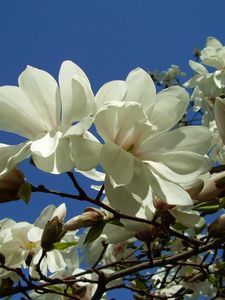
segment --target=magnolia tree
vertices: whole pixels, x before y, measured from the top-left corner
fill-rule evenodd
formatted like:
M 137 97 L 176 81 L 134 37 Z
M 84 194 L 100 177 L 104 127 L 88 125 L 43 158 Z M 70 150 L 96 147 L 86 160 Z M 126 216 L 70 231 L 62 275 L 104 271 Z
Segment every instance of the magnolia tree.
M 208 37 L 205 48 L 196 52 L 196 59 L 189 62 L 194 72 L 194 76 L 181 85 L 178 78 L 185 75 L 178 66 L 172 65 L 166 72 L 148 72 L 140 68 L 131 71 L 125 81 L 115 80 L 104 84 L 94 96 L 86 74 L 72 61 L 64 61 L 59 72 L 59 84 L 47 72 L 28 66 L 19 77 L 19 86 L 0 86 L 0 129 L 25 137 L 25 142 L 16 145 L 0 144 L 0 199 L 2 203 L 23 198 L 28 202 L 33 193 L 47 193 L 63 199 L 60 206 L 47 206 L 33 224 L 24 221 L 19 222 L 6 218 L 0 221 L 0 296 L 9 299 L 16 295 L 26 299 L 66 299 L 87 300 L 110 299 L 109 291 L 127 289 L 134 299 L 225 299 L 225 213 L 225 145 L 225 48 L 216 38 Z M 19 168 L 19 163 L 28 158 L 34 166 L 42 171 L 55 174 L 67 173 L 75 190 L 72 194 L 63 189 L 53 190 L 43 185 L 36 186 L 28 182 Z M 72 198 L 76 206 L 81 202 L 87 205 L 83 213 L 70 219 L 66 218 L 66 205 Z M 78 173 L 93 181 L 91 187 L 97 195 L 92 198 L 77 179 Z

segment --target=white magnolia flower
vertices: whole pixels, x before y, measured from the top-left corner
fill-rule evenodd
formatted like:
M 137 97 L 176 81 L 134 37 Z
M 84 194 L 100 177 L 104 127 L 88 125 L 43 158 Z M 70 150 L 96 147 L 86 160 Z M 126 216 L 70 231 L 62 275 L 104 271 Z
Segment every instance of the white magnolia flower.
M 70 61 L 65 61 L 61 66 L 59 74 L 59 86 L 53 77 L 46 72 L 29 66 L 23 71 L 19 77 L 19 87 L 13 86 L 4 86 L 0 88 L 0 129 L 20 135 L 29 140 L 17 145 L 12 145 L 0 144 L 0 153 L 1 157 L 0 166 L 0 176 L 4 175 L 18 163 L 31 155 L 36 166 L 44 171 L 54 173 L 61 173 L 73 169 L 77 162 L 79 162 L 79 157 L 75 157 L 76 162 L 71 158 L 70 151 L 71 144 L 76 147 L 77 139 L 88 148 L 89 144 L 95 149 L 96 140 L 90 133 L 86 133 L 92 122 L 91 115 L 94 108 L 94 98 L 88 78 L 82 70 L 75 64 Z
M 192 184 L 200 174 L 207 172 L 211 165 L 208 159 L 203 156 L 207 152 L 210 145 L 211 137 L 207 128 L 199 126 L 195 126 L 180 128 L 170 131 L 171 127 L 175 126 L 184 111 L 183 103 L 178 101 L 176 109 L 171 122 L 170 115 L 166 117 L 164 114 L 165 109 L 164 104 L 166 101 L 166 94 L 165 97 L 161 102 L 157 104 L 157 109 L 153 109 L 151 125 L 142 110 L 140 104 L 133 102 L 124 102 L 106 105 L 100 110 L 95 118 L 95 123 L 98 132 L 105 141 L 101 151 L 100 163 L 106 173 L 110 176 L 111 180 L 115 186 L 125 186 L 127 190 L 135 194 L 143 200 L 147 196 L 150 186 L 155 196 L 171 205 L 190 205 L 192 202 L 189 195 L 181 188 Z M 170 100 L 165 106 L 169 107 Z M 163 116 L 159 113 L 163 111 Z
M 25 222 L 21 222 L 17 223 L 10 220 L 2 220 L 0 224 L 2 225 L 0 232 L 0 251 L 6 258 L 6 265 L 10 267 L 29 267 L 31 275 L 37 276 L 35 269 L 35 266 L 38 262 L 42 254 L 41 240 L 45 224 L 55 216 L 63 216 L 65 209 L 65 205 L 63 204 L 56 208 L 52 205 L 44 209 L 39 218 L 32 224 Z M 60 251 L 56 249 L 47 252 L 41 263 L 41 269 L 44 275 L 48 275 L 48 270 L 52 273 L 66 268 L 67 252 L 75 249 L 72 246 L 71 249 Z M 78 240 L 73 233 L 68 233 L 63 237 L 62 241 L 76 242 Z M 1 270 L 0 277 L 5 276 L 7 272 Z M 30 261 L 27 266 L 27 260 L 30 256 Z
M 158 132 L 167 130 L 173 127 L 181 118 L 188 107 L 189 97 L 186 91 L 182 88 L 178 86 L 172 86 L 156 94 L 156 89 L 154 83 L 149 74 L 140 68 L 136 68 L 129 73 L 125 81 L 116 80 L 107 83 L 100 88 L 95 97 L 96 105 L 96 113 L 103 107 L 112 103 L 114 106 L 118 102 L 124 103 L 129 102 L 140 104 L 147 118 L 152 124 L 157 125 Z M 170 118 L 167 118 L 169 114 Z
M 225 48 L 221 43 L 220 41 L 213 37 L 208 37 L 206 44 L 206 47 L 201 51 L 201 55 L 200 58 L 203 64 L 213 67 L 217 69 L 214 73 L 214 79 L 215 83 L 218 87 L 219 88 L 224 88 L 225 86 L 225 71 L 224 73 L 225 65 Z

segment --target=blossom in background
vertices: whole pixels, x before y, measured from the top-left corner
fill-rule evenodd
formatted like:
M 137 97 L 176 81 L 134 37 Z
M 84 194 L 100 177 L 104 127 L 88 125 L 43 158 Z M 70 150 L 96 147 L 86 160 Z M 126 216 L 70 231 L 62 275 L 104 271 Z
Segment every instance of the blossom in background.
M 65 204 L 63 204 L 56 208 L 52 205 L 51 205 L 44 209 L 37 220 L 32 224 L 25 222 L 19 222 L 17 223 L 11 220 L 0 221 L 2 224 L 0 232 L 0 253 L 6 257 L 6 265 L 12 267 L 22 267 L 26 268 L 29 267 L 30 273 L 34 276 L 38 276 L 35 270 L 35 266 L 38 262 L 42 254 L 41 241 L 45 224 L 56 216 L 63 217 L 65 210 Z M 52 273 L 66 268 L 66 264 L 64 258 L 64 254 L 66 258 L 67 249 L 62 251 L 53 248 L 52 250 L 47 252 L 41 263 L 41 269 L 43 274 L 47 275 L 49 270 Z M 77 242 L 76 237 L 73 232 L 65 234 L 62 241 Z M 10 272 L 1 269 L 0 277 L 6 276 Z M 70 254 L 75 256 L 75 251 L 73 246 L 72 248 L 74 253 Z M 18 279 L 14 275 L 13 279 Z
M 95 138 L 89 133 L 85 133 L 87 129 L 91 126 L 92 120 L 90 117 L 94 108 L 94 98 L 88 78 L 82 70 L 75 64 L 70 61 L 66 61 L 62 63 L 59 73 L 59 88 L 57 83 L 51 75 L 44 71 L 29 66 L 23 71 L 19 77 L 19 87 L 13 86 L 4 86 L 0 88 L 0 130 L 11 132 L 22 136 L 29 140 L 17 145 L 12 145 L 0 144 L 0 176 L 4 175 L 18 163 L 30 156 L 31 156 L 36 166 L 42 170 L 53 173 L 59 173 L 71 170 L 76 165 L 76 161 L 73 161 L 70 154 L 70 146 L 74 136 L 79 136 L 79 142 L 86 145 L 90 142 L 93 149 L 97 143 Z M 73 143 L 73 147 L 76 147 L 76 143 Z

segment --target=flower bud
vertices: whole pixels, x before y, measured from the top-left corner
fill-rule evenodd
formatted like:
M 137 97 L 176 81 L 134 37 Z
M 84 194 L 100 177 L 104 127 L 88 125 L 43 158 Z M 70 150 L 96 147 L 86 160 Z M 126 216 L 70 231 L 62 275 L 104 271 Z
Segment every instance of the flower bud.
M 10 201 L 17 200 L 21 197 L 18 196 L 18 192 L 21 185 L 25 182 L 24 175 L 21 171 L 15 168 L 16 169 L 11 170 L 8 174 L 0 179 L 0 202 L 6 202 Z
M 41 246 L 45 251 L 49 251 L 53 249 L 54 248 L 53 244 L 59 241 L 64 236 L 65 232 L 63 229 L 63 221 L 65 217 L 66 213 L 66 207 L 64 203 L 62 204 L 56 208 L 51 218 L 47 223 L 45 226 L 42 236 L 41 241 Z
M 63 228 L 63 224 L 59 219 L 56 215 L 55 217 L 46 223 L 42 236 L 41 241 L 41 248 L 42 246 L 43 250 L 48 251 L 52 250 L 54 248 L 53 244 L 59 241 L 61 241 L 60 240 L 64 234 Z
M 209 226 L 208 229 L 209 236 L 216 238 L 222 238 L 224 236 L 225 232 L 225 214 L 222 215 L 214 220 Z
M 89 227 L 93 226 L 103 220 L 103 213 L 99 210 L 92 208 L 86 208 L 84 213 L 71 219 L 63 225 L 63 230 L 68 231 L 72 231 L 78 229 L 82 227 Z
M 201 192 L 199 194 L 195 195 L 194 199 L 200 201 L 209 201 L 216 200 L 222 196 L 225 192 L 225 171 L 218 173 L 211 176 L 208 181 L 205 185 Z

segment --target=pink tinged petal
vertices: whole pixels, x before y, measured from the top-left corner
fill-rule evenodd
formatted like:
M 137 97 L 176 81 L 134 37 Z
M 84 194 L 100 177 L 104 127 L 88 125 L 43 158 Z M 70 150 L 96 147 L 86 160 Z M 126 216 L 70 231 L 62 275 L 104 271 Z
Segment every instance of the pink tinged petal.
M 82 70 L 82 69 L 72 62 L 70 61 L 64 61 L 61 66 L 59 74 L 59 81 L 62 103 L 62 122 L 65 124 L 70 124 L 74 121 L 80 120 L 84 117 L 90 115 L 94 107 L 94 97 L 92 92 L 90 83 L 86 75 Z
M 170 205 L 176 205 L 183 206 L 192 205 L 193 203 L 192 199 L 186 191 L 178 185 L 174 183 L 167 181 L 163 179 L 154 173 L 154 177 L 155 177 L 165 198 L 164 199 L 160 197 L 158 198 L 161 200 L 165 202 Z
M 63 258 L 61 254 L 58 250 L 54 250 L 47 252 L 47 257 L 46 259 L 49 271 L 52 273 L 62 270 L 66 268 L 66 265 Z
M 0 114 L 0 129 L 10 132 L 16 133 L 29 139 L 33 139 L 39 134 L 44 132 L 44 128 L 43 128 L 40 116 L 37 113 L 30 101 L 19 87 L 9 86 L 5 86 L 0 88 L 0 107 L 1 105 Z
M 168 88 L 157 94 L 157 99 L 155 105 L 151 114 L 149 117 L 151 121 L 157 128 L 157 132 L 167 131 L 174 127 L 182 117 L 186 111 L 189 103 L 189 96 L 185 89 L 177 86 L 172 87 Z
M 66 139 L 60 139 L 54 153 L 47 157 L 43 157 L 33 153 L 32 158 L 37 168 L 49 173 L 58 174 L 70 171 L 74 168 L 74 163 L 71 158 L 70 153 L 70 143 L 68 138 L 64 138 Z
M 42 237 L 43 230 L 37 227 L 34 227 L 30 229 L 27 234 L 28 240 L 35 243 L 41 240 L 41 235 Z
M 130 72 L 126 80 L 127 86 L 127 93 L 125 99 L 125 101 L 133 102 L 137 102 L 141 104 L 146 112 L 155 104 L 156 92 L 155 85 L 149 74 L 142 69 L 141 68 L 137 68 Z
M 0 158 L 1 156 L 0 165 L 0 178 L 5 175 L 11 170 L 16 167 L 17 164 L 26 159 L 31 155 L 30 151 L 29 146 L 30 148 L 30 143 L 28 142 L 29 143 L 24 143 L 17 145 L 12 145 L 0 144 Z
M 201 126 L 185 126 L 187 127 L 182 127 L 171 131 L 154 136 L 143 142 L 139 149 L 143 160 L 151 160 L 151 154 L 161 154 L 169 152 L 182 151 L 192 152 L 203 155 L 207 153 L 211 144 L 212 135 L 207 127 Z
M 104 105 L 112 101 L 119 101 L 119 102 L 123 101 L 127 91 L 127 85 L 124 81 L 118 80 L 114 80 L 116 81 L 111 81 L 105 84 L 100 88 L 95 97 L 96 107 L 97 107 L 97 111 Z
M 106 175 L 105 184 L 105 189 L 107 197 L 108 200 L 112 208 L 113 208 L 121 212 L 121 213 L 133 216 L 137 213 L 140 208 L 141 204 L 140 203 L 136 201 L 131 192 L 127 191 L 127 190 L 124 186 L 116 187 L 115 189 L 110 181 L 110 177 Z
M 71 145 L 70 143 L 71 151 L 71 155 L 74 162 L 74 164 L 76 168 L 84 171 L 94 169 L 99 163 L 102 146 L 96 138 L 91 133 L 87 131 L 84 135 L 80 136 L 81 135 L 75 135 L 70 137 Z
M 217 96 L 214 107 L 215 113 L 215 118 L 218 131 L 221 138 L 223 142 L 224 145 L 225 143 L 225 100 L 218 97 Z
M 58 126 L 60 121 L 61 104 L 58 85 L 54 78 L 51 75 L 44 71 L 28 66 L 21 74 L 19 78 L 19 85 L 25 94 L 32 104 L 33 108 L 37 111 L 41 120 L 42 126 L 46 131 L 50 131 Z
M 107 142 L 103 147 L 101 152 L 100 163 L 104 169 L 106 173 L 110 175 L 117 185 L 123 185 L 128 184 L 131 180 L 133 176 L 134 170 L 134 160 L 132 155 L 119 147 L 115 144 L 110 142 Z
M 208 72 L 208 70 L 201 64 L 192 60 L 189 60 L 189 64 L 193 71 L 194 70 L 196 73 L 201 74 L 207 74 Z

